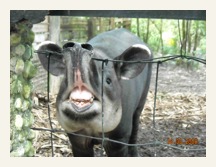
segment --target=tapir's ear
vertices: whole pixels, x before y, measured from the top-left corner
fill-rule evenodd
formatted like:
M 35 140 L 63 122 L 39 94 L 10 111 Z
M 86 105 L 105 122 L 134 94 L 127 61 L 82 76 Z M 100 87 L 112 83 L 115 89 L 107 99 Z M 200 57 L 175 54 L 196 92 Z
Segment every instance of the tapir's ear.
M 137 44 L 130 47 L 126 50 L 119 56 L 115 58 L 115 60 L 132 61 L 137 61 L 149 59 L 151 58 L 151 53 L 150 49 L 146 46 L 141 44 Z M 118 75 L 120 75 L 121 79 L 130 79 L 135 77 L 141 73 L 146 65 L 146 63 L 128 63 L 125 62 L 121 63 L 115 63 L 115 68 Z
M 37 47 L 39 47 L 37 51 L 38 52 L 38 56 L 40 60 L 42 65 L 43 65 L 44 69 L 48 71 L 48 56 L 50 56 L 49 71 L 52 74 L 56 76 L 63 74 L 65 69 L 65 64 L 63 59 L 63 55 L 61 55 L 61 53 L 62 49 L 57 45 L 56 44 L 49 41 L 47 41 L 42 43 Z M 52 53 L 50 52 L 55 52 L 58 54 Z

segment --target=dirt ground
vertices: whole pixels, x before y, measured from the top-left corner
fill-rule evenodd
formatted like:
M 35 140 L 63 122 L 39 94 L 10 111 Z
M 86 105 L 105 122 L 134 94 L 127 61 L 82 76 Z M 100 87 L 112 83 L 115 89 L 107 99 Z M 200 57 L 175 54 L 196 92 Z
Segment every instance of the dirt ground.
M 205 157 L 206 155 L 206 75 L 205 66 L 203 66 L 198 70 L 188 70 L 184 68 L 174 66 L 170 66 L 164 65 L 160 66 L 158 82 L 158 88 L 156 102 L 155 118 L 153 116 L 154 106 L 155 84 L 156 68 L 154 64 L 150 89 L 144 110 L 142 113 L 140 120 L 140 125 L 138 139 L 138 144 L 144 144 L 138 147 L 139 153 L 141 157 Z M 53 141 L 54 157 L 68 157 L 73 156 L 68 138 L 64 133 L 53 133 Z M 51 157 L 50 132 L 42 131 L 36 131 L 36 137 L 34 143 L 36 150 L 36 157 Z M 33 127 L 42 128 L 50 128 L 46 105 L 47 104 L 41 101 L 39 106 L 32 109 L 35 116 L 35 123 Z M 61 129 L 55 116 L 55 98 L 51 97 L 51 115 L 53 128 Z M 95 156 L 106 156 L 100 145 L 95 147 Z

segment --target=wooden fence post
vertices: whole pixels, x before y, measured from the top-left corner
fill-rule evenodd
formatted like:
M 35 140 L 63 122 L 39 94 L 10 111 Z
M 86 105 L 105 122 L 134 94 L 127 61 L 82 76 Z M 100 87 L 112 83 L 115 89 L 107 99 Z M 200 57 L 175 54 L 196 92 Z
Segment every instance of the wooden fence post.
M 50 16 L 49 19 L 49 40 L 56 43 L 56 44 L 60 45 L 60 16 Z M 61 81 L 61 78 L 59 77 L 55 77 L 57 76 L 50 75 L 50 93 L 54 95 L 58 93 Z

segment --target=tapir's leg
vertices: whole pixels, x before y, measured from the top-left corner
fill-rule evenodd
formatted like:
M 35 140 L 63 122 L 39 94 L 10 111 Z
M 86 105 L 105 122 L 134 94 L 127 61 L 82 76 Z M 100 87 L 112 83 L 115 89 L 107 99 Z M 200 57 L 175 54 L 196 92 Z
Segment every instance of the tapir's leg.
M 72 149 L 74 157 L 94 157 L 93 144 L 88 139 L 79 137 L 69 134 L 68 135 L 69 139 L 72 145 Z
M 142 101 L 137 108 L 134 113 L 133 117 L 132 130 L 129 142 L 129 144 L 136 144 L 137 142 L 137 138 L 139 127 L 139 121 L 141 113 L 143 110 L 147 96 L 148 91 L 144 91 L 144 93 L 141 99 Z M 139 155 L 137 149 L 137 147 L 135 146 L 130 146 L 129 149 L 129 156 L 136 157 L 140 156 Z M 149 82 L 148 85 L 149 87 Z
M 125 145 L 112 142 L 106 142 L 105 146 L 104 144 L 105 150 L 106 152 L 108 157 L 126 157 L 130 156 L 128 154 L 128 146 Z M 126 140 L 125 142 L 125 139 L 120 142 L 128 143 L 127 142 Z M 115 140 L 119 141 L 119 139 L 112 139 Z
M 138 108 L 135 113 L 133 117 L 133 123 L 132 132 L 130 137 L 129 144 L 136 144 L 137 142 L 137 138 L 139 127 L 139 119 L 142 109 L 143 108 Z M 129 146 L 129 156 L 134 157 L 138 157 L 139 155 L 137 149 L 137 147 L 135 146 Z

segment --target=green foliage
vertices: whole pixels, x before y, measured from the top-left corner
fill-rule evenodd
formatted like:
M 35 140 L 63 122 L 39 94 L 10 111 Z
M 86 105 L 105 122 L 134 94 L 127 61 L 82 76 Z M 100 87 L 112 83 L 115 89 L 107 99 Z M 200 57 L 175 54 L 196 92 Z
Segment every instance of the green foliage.
M 189 41 L 191 44 L 190 48 L 187 49 L 191 52 L 186 52 L 190 55 L 197 54 L 205 54 L 206 44 L 205 46 L 206 36 L 206 28 L 205 21 L 190 21 L 190 28 L 186 30 L 186 27 L 182 27 L 183 21 L 185 20 L 180 20 L 179 23 L 180 23 L 178 27 L 178 20 L 174 20 L 148 19 L 139 19 L 139 28 L 137 23 L 137 19 L 132 19 L 131 26 L 131 31 L 136 34 L 145 42 L 150 46 L 155 53 L 162 53 L 163 55 L 168 54 L 179 54 L 181 49 L 181 43 L 182 42 L 186 40 L 188 46 Z M 183 31 L 185 31 L 188 30 L 187 35 L 187 39 L 183 35 Z M 197 40 L 198 44 L 196 47 L 194 46 L 196 41 L 195 41 L 196 34 L 197 36 Z M 181 33 L 181 40 L 180 42 L 180 35 Z M 180 29 L 180 34 L 179 35 L 179 31 Z M 149 21 L 149 25 L 147 24 Z
M 141 38 L 145 42 L 150 46 L 153 51 L 155 55 L 177 55 L 181 54 L 189 56 L 195 56 L 201 58 L 205 58 L 206 50 L 206 22 L 204 21 L 180 20 L 156 19 L 132 19 L 131 26 L 131 31 Z M 191 66 L 197 69 L 198 63 L 188 62 L 186 66 Z M 185 64 L 185 61 L 181 60 L 177 60 L 176 63 L 178 65 Z

